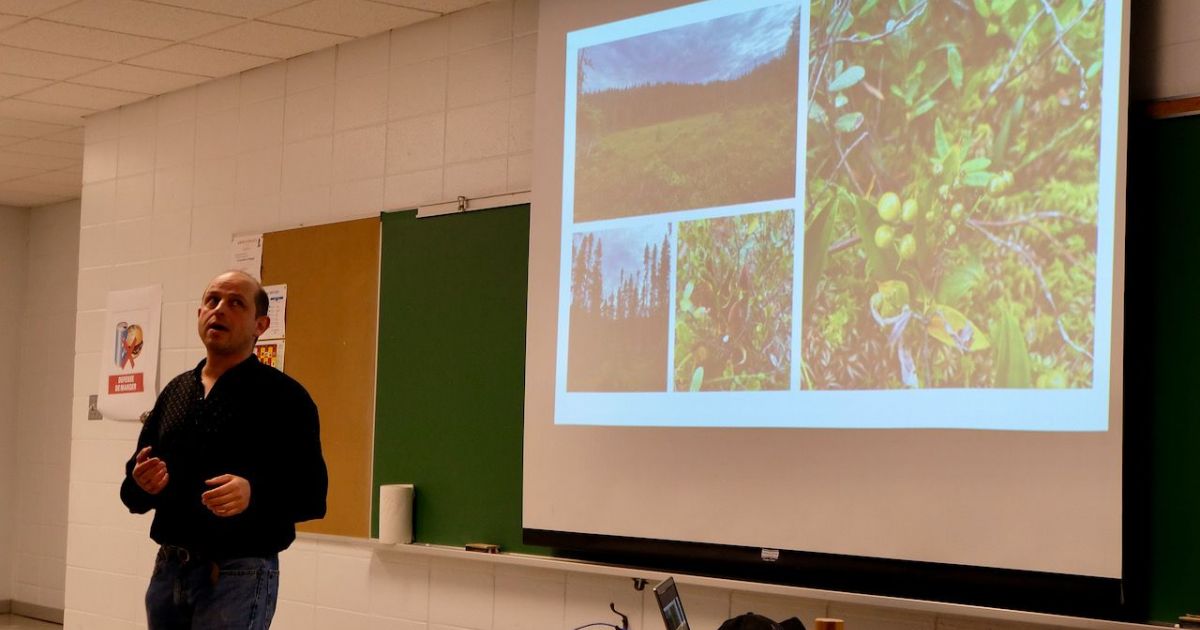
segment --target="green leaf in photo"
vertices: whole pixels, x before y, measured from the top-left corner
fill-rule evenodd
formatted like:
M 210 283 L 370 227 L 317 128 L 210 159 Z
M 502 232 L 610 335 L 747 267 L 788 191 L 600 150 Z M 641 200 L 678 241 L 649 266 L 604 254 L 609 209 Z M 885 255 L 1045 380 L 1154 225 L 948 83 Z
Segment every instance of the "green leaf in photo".
M 830 82 L 828 87 L 829 91 L 834 92 L 844 90 L 856 84 L 863 79 L 865 75 L 864 67 L 857 65 L 849 67 Z
M 991 159 L 984 157 L 970 159 L 962 164 L 961 169 L 964 173 L 968 173 L 986 170 L 991 164 Z
M 809 110 L 809 119 L 820 124 L 824 124 L 828 122 L 828 117 L 824 109 L 818 103 L 813 103 Z
M 987 0 L 974 0 L 974 4 L 977 11 L 983 18 L 987 18 L 991 16 L 991 11 L 989 6 Z
M 917 105 L 910 115 L 909 120 L 915 119 L 928 112 L 937 105 L 937 101 L 932 99 L 926 99 Z
M 848 98 L 842 93 L 838 93 L 835 99 L 835 107 L 840 108 L 844 106 L 848 102 Z
M 694 370 L 690 384 L 689 389 L 690 392 L 695 392 L 700 391 L 704 378 L 704 370 L 703 366 L 699 366 Z
M 939 304 L 956 305 L 986 278 L 986 272 L 981 262 L 976 258 L 954 268 L 944 274 L 939 283 L 936 295 L 936 299 Z
M 995 163 L 1002 164 L 1006 162 L 1006 154 L 1013 125 L 1020 117 L 1023 111 L 1025 96 L 1022 94 L 1017 98 L 1012 107 L 1006 115 L 1000 129 L 993 142 L 992 153 L 992 159 Z
M 948 74 L 952 84 L 957 89 L 961 90 L 963 83 L 963 65 L 961 56 L 956 46 L 950 44 L 947 48 L 947 60 Z
M 992 346 L 986 334 L 981 331 L 962 313 L 956 309 L 942 304 L 935 304 L 932 310 L 926 330 L 931 337 L 949 347 L 968 352 L 983 350 Z
M 995 368 L 995 386 L 1001 388 L 1031 388 L 1031 360 L 1024 336 L 1019 323 L 1007 307 L 1004 311 L 996 328 L 993 332 L 993 344 L 996 353 Z
M 803 297 L 805 304 L 810 304 L 813 293 L 826 267 L 828 256 L 828 249 L 832 240 L 835 221 L 833 216 L 841 205 L 842 196 L 838 195 L 832 203 L 828 203 L 821 207 L 810 225 L 806 227 L 804 236 Z
M 693 310 L 694 306 L 690 299 L 690 297 L 694 290 L 694 283 L 690 280 L 685 287 L 679 301 L 681 310 L 685 312 L 690 312 Z
M 853 13 L 846 9 L 842 14 L 833 31 L 834 34 L 842 34 L 849 30 L 854 21 L 854 17 Z
M 878 0 L 867 0 L 863 5 L 858 11 L 858 16 L 861 17 L 867 14 L 878 4 Z
M 860 112 L 852 112 L 840 116 L 835 123 L 835 127 L 840 131 L 846 133 L 854 131 L 860 127 L 864 119 L 864 115 Z
M 1012 7 L 1015 4 L 1016 0 L 992 0 L 991 5 L 991 10 L 994 15 L 1005 15 Z
M 972 187 L 987 187 L 990 183 L 995 174 L 985 171 L 977 171 L 966 173 L 963 178 L 963 184 Z
M 944 131 L 940 116 L 935 120 L 934 131 L 935 150 L 938 158 L 944 158 L 949 151 L 949 143 Z
M 1097 60 L 1089 66 L 1086 72 L 1086 79 L 1092 79 L 1098 74 L 1102 67 L 1102 60 Z

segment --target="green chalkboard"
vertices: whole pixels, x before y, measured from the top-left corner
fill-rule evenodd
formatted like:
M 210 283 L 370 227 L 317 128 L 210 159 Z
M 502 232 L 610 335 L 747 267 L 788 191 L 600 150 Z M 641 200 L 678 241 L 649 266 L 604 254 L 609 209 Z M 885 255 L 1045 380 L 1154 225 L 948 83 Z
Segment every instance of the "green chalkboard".
M 373 490 L 376 498 L 380 484 L 415 483 L 414 538 L 419 542 L 460 546 L 471 541 L 498 544 L 506 551 L 538 552 L 542 549 L 521 544 L 521 474 L 529 224 L 529 205 L 419 219 L 414 211 L 385 213 L 382 218 L 379 331 Z M 373 506 L 372 533 L 378 534 L 378 505 Z
M 1149 487 L 1145 506 L 1150 618 L 1170 622 L 1186 612 L 1200 613 L 1200 446 L 1200 373 L 1196 343 L 1200 308 L 1200 180 L 1200 116 L 1162 120 L 1148 120 L 1131 117 L 1127 211 L 1125 422 L 1128 437 L 1142 448 L 1126 460 L 1137 482 L 1127 492 Z M 1138 513 L 1126 515 L 1138 526 Z

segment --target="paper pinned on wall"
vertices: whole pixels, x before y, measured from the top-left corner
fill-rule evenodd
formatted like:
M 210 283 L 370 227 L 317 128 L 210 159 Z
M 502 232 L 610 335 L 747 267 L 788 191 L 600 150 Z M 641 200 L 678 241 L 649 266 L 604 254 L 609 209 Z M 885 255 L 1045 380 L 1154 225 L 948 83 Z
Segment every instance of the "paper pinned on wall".
M 285 345 L 285 341 L 281 339 L 276 340 L 260 340 L 255 344 L 254 352 L 260 362 L 280 370 L 284 371 Z
M 282 339 L 286 337 L 286 318 L 287 284 L 264 286 L 268 299 L 268 315 L 270 319 L 269 327 L 259 338 L 264 340 L 273 339 Z
M 263 237 L 261 233 L 254 234 L 234 235 L 232 239 L 232 248 L 230 265 L 232 269 L 242 271 L 261 281 L 261 274 Z
M 107 310 L 100 361 L 97 408 L 105 418 L 117 420 L 135 420 L 153 407 L 157 392 L 157 383 L 162 291 L 161 285 L 156 285 L 137 289 L 109 292 L 107 298 Z

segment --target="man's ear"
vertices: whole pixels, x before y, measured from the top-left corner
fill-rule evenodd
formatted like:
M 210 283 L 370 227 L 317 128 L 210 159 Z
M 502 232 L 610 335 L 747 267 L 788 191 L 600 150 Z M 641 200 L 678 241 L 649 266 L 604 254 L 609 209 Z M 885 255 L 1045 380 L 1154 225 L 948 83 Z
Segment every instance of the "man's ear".
M 270 317 L 266 315 L 256 318 L 256 331 L 255 338 L 260 337 L 270 327 Z

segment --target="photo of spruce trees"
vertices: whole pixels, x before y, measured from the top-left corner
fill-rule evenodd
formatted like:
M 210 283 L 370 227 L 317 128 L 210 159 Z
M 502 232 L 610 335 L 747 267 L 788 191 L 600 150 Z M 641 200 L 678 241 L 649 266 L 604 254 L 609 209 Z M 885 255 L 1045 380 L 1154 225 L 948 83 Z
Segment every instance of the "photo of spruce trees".
M 568 355 L 567 386 L 568 391 L 619 392 L 665 391 L 667 384 L 667 355 L 671 252 L 669 223 L 579 234 L 573 238 L 571 264 L 571 296 Z

